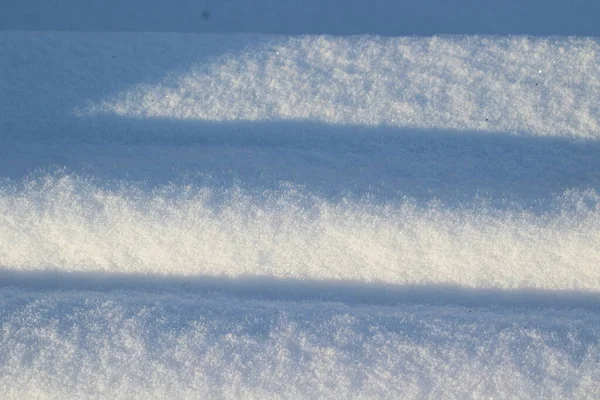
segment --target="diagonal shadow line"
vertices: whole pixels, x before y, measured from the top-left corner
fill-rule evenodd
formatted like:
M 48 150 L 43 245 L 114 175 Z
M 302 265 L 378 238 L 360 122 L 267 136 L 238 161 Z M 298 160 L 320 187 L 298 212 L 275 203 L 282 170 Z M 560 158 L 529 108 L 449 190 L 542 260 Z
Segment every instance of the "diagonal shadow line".
M 221 34 L 206 34 L 200 38 L 193 34 L 185 35 L 144 31 L 136 35 L 127 32 L 103 33 L 85 31 L 76 36 L 69 32 L 3 31 L 0 27 L 0 95 L 0 107 L 7 117 L 0 120 L 0 136 L 20 140 L 33 132 L 45 135 L 69 129 L 74 118 L 73 111 L 87 104 L 95 104 L 138 86 L 146 84 L 168 83 L 171 78 L 189 70 L 208 68 L 221 57 L 251 52 L 255 49 L 274 48 L 287 41 L 287 37 L 245 34 L 231 34 L 224 40 Z
M 150 274 L 135 274 L 96 272 L 67 272 L 55 269 L 33 271 L 0 268 L 0 288 L 12 287 L 40 291 L 57 290 L 74 291 L 124 291 L 186 293 L 210 295 L 216 293 L 244 298 L 275 301 L 304 301 L 339 302 L 351 305 L 372 305 L 395 306 L 403 304 L 416 304 L 440 306 L 453 305 L 468 307 L 528 307 L 539 308 L 584 309 L 600 313 L 600 292 L 567 290 L 476 288 L 464 287 L 454 284 L 435 283 L 413 284 L 397 284 L 340 280 L 309 280 L 263 276 L 181 276 Z

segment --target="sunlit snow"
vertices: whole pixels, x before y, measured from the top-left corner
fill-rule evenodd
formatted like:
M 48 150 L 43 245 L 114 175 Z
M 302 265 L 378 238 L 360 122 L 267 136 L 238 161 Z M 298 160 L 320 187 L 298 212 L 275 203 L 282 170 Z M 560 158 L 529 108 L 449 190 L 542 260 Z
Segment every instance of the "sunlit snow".
M 0 17 L 0 399 L 234 398 L 600 398 L 600 29 L 595 21 L 596 2 L 533 1 L 469 2 L 427 0 L 420 2 L 374 1 L 367 9 L 357 0 L 342 6 L 333 1 L 238 0 L 234 2 L 106 2 L 100 7 L 85 2 L 63 1 L 12 3 Z
M 285 120 L 325 122 L 329 123 L 465 130 L 597 138 L 600 134 L 600 48 L 596 40 L 571 38 L 535 39 L 531 38 L 455 37 L 413 38 L 256 37 L 207 35 L 189 49 L 191 66 L 185 71 L 168 73 L 159 84 L 143 83 L 98 103 L 76 111 L 80 116 L 112 113 L 126 117 L 192 119 L 211 121 L 276 121 Z M 236 53 L 211 57 L 201 64 L 193 59 L 202 57 L 202 47 L 216 46 L 229 47 L 240 42 L 247 44 Z M 176 36 L 162 43 L 167 53 L 180 38 Z M 148 37 L 144 44 L 155 47 L 154 38 Z M 143 44 L 135 37 L 138 47 Z

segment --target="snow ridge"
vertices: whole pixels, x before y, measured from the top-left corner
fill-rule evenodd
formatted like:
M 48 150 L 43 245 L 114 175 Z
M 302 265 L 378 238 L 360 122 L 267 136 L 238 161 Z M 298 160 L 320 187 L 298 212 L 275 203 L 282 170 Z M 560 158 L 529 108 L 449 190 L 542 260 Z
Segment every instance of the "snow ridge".
M 81 178 L 70 176 L 47 177 L 25 183 L 21 190 L 14 186 L 5 187 L 0 193 L 0 265 L 19 271 L 101 272 L 106 273 L 200 277 L 205 276 L 248 277 L 369 282 L 404 285 L 441 283 L 473 288 L 600 291 L 600 196 L 594 191 L 564 193 L 545 213 L 538 215 L 526 210 L 496 210 L 486 206 L 485 201 L 459 209 L 448 209 L 434 201 L 422 208 L 408 200 L 385 205 L 369 204 L 368 200 L 331 203 L 292 187 L 254 197 L 236 187 L 220 193 L 208 188 L 170 186 L 157 189 L 151 194 L 125 186 L 115 190 L 99 188 Z

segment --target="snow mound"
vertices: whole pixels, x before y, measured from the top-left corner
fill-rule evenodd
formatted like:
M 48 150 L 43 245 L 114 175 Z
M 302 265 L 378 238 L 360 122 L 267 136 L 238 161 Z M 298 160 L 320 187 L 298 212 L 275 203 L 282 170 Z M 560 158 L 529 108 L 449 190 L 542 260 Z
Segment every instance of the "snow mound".
M 597 41 L 589 38 L 546 38 L 461 36 L 390 38 L 367 36 L 354 37 L 246 35 L 133 34 L 2 32 L 0 36 L 0 67 L 3 77 L 0 87 L 0 107 L 7 112 L 0 118 L 0 127 L 6 138 L 75 142 L 91 140 L 106 142 L 125 135 L 135 122 L 172 122 L 168 132 L 163 129 L 162 135 L 174 135 L 191 121 L 216 122 L 303 122 L 361 126 L 386 126 L 400 128 L 507 133 L 540 136 L 598 139 L 600 135 L 600 49 Z M 150 128 L 145 126 L 133 132 L 140 140 Z

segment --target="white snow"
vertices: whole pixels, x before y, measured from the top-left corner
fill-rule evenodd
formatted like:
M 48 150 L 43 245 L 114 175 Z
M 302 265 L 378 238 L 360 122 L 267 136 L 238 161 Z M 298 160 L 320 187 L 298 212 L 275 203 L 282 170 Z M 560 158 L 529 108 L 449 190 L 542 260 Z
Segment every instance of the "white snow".
M 397 307 L 349 306 L 340 303 L 269 301 L 233 298 L 216 294 L 204 295 L 135 292 L 37 291 L 3 289 L 0 306 L 3 329 L 0 334 L 1 354 L 0 381 L 4 398 L 108 398 L 112 399 L 183 398 L 473 398 L 505 397 L 518 398 L 596 398 L 600 394 L 598 380 L 600 322 L 597 311 L 516 308 L 502 309 L 478 307 L 401 305 Z
M 49 2 L 29 0 L 9 5 L 0 16 L 0 398 L 8 398 L 592 398 L 600 398 L 600 52 L 597 2 L 533 1 L 477 2 L 376 0 L 367 7 L 362 2 L 241 0 L 217 2 L 103 2 L 101 6 L 68 0 Z
M 425 128 L 596 138 L 600 137 L 600 47 L 596 39 L 551 39 L 468 37 L 398 38 L 359 37 L 347 38 L 323 37 L 258 37 L 206 35 L 196 41 L 196 53 L 189 45 L 190 63 L 183 72 L 170 72 L 157 84 L 145 82 L 78 111 L 82 116 L 112 113 L 123 117 L 156 118 L 214 121 L 305 121 L 361 125 L 384 125 L 396 127 Z M 227 48 L 238 46 L 240 42 L 247 44 L 242 50 L 200 61 L 192 60 L 192 54 L 201 57 L 203 47 L 216 46 Z M 175 48 L 182 38 L 177 35 L 163 42 L 164 50 Z M 139 36 L 119 40 L 121 46 L 133 38 L 138 49 L 143 45 Z M 156 47 L 156 39 L 148 37 L 145 45 Z
M 257 199 L 234 187 L 221 195 L 210 189 L 174 186 L 161 188 L 148 195 L 127 186 L 114 191 L 100 188 L 69 176 L 26 182 L 24 189 L 6 188 L 0 196 L 0 222 L 4 227 L 0 237 L 0 264 L 11 270 L 22 272 L 47 271 L 203 277 L 260 277 L 320 281 L 325 280 L 406 285 L 423 284 L 448 284 L 468 288 L 600 291 L 600 197 L 596 192 L 570 193 L 555 200 L 550 211 L 537 215 L 527 211 L 497 211 L 482 204 L 451 210 L 433 202 L 420 208 L 409 201 L 380 205 L 357 201 L 332 202 L 317 198 L 307 198 L 305 193 L 294 188 L 266 193 Z

